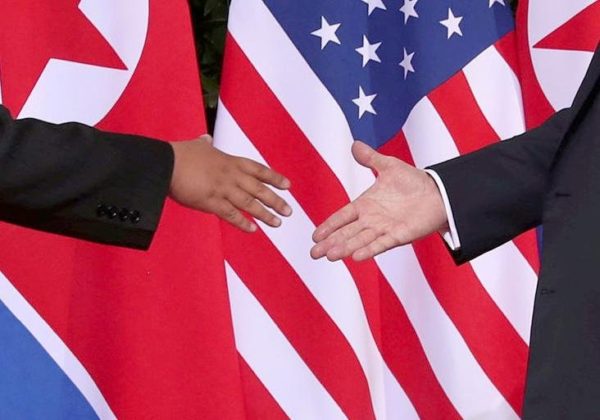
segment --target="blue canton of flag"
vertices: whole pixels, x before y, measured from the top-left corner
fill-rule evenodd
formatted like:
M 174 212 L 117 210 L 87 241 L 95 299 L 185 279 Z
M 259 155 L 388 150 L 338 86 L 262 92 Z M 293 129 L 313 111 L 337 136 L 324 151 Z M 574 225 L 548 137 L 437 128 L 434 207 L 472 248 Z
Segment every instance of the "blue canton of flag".
M 267 6 L 312 68 L 340 105 L 350 125 L 354 137 L 362 140 L 377 148 L 392 138 L 400 131 L 416 103 L 457 72 L 483 51 L 515 28 L 511 10 L 500 0 L 374 0 L 349 1 L 335 0 L 307 0 L 300 2 L 265 0 Z

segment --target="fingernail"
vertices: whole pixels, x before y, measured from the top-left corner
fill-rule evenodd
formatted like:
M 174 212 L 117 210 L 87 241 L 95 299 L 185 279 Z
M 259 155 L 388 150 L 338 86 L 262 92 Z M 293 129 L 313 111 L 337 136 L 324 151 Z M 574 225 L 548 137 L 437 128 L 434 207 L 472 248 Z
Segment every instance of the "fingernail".
M 290 216 L 292 213 L 292 208 L 288 205 L 286 205 L 283 209 L 283 215 L 286 216 Z
M 321 249 L 319 246 L 314 246 L 311 250 L 311 252 L 310 253 L 313 258 L 316 259 L 320 258 L 322 256 Z
M 258 228 L 257 229 L 257 225 L 253 224 L 251 224 L 250 229 L 251 232 L 256 232 Z
M 274 217 L 273 220 L 273 226 L 277 227 L 281 226 L 282 222 L 280 218 Z
M 291 182 L 288 178 L 284 179 L 282 183 L 282 187 L 285 189 L 287 189 L 291 187 Z

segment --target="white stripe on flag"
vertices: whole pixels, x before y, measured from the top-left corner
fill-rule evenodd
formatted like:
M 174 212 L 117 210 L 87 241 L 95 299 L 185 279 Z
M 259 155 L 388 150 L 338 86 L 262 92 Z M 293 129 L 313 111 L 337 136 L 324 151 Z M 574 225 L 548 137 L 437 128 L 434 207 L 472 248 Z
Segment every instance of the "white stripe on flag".
M 483 286 L 499 308 L 503 312 L 520 336 L 524 338 L 529 336 L 533 297 L 535 293 L 537 276 L 524 257 L 511 241 L 501 247 L 491 251 L 484 257 L 473 261 L 472 266 Z M 459 156 L 458 150 L 442 119 L 428 98 L 423 98 L 415 107 L 409 116 L 404 128 L 404 132 L 416 165 L 421 168 L 452 158 Z
M 522 254 L 512 241 L 501 246 L 471 261 L 471 266 L 487 291 L 501 308 L 517 332 L 526 344 L 529 344 L 530 332 L 537 280 L 537 276 L 529 263 L 523 258 Z
M 385 413 L 397 413 L 405 418 L 417 418 L 416 412 L 402 389 L 383 360 L 373 338 L 355 282 L 343 263 L 331 263 L 323 259 L 316 261 L 308 257 L 312 243 L 311 235 L 315 227 L 300 205 L 290 192 L 278 192 L 293 207 L 293 217 L 286 219 L 280 228 L 273 229 L 263 225 L 264 232 L 302 279 L 308 288 L 345 336 L 357 357 L 366 375 L 375 413 L 378 418 L 386 418 Z M 267 165 L 268 164 L 241 130 L 224 105 L 220 102 L 215 138 L 216 146 L 226 152 L 244 156 Z
M 371 185 L 373 176 L 369 170 L 355 163 L 350 151 L 353 137 L 344 115 L 336 101 L 314 73 L 263 2 L 259 0 L 243 0 L 235 3 L 231 10 L 229 27 L 230 32 L 253 64 L 260 75 L 281 102 L 291 116 L 343 184 L 351 199 L 355 198 Z
M 401 301 L 413 326 L 423 346 L 428 359 L 444 391 L 463 418 L 476 418 L 485 415 L 509 419 L 518 418 L 510 406 L 496 388 L 474 358 L 459 332 L 437 300 L 426 279 L 412 247 L 407 246 L 394 249 L 376 257 L 376 261 L 392 286 L 396 294 Z
M 325 418 L 330 419 L 346 419 L 345 415 L 323 386 L 306 365 L 270 317 L 235 272 L 230 265 L 226 263 L 227 282 L 231 304 L 233 324 L 238 351 L 284 411 L 290 418 L 307 419 Z
M 101 420 L 111 420 L 116 418 L 104 397 L 88 372 L 78 359 L 52 329 L 0 271 L 0 299 L 12 313 L 34 337 L 84 397 Z
M 422 168 L 450 159 L 457 157 L 459 153 L 455 144 L 446 126 L 433 105 L 427 97 L 423 97 L 413 108 L 403 128 L 404 133 L 416 166 Z
M 498 51 L 495 46 L 491 46 L 469 63 L 463 70 L 469 84 L 479 106 L 487 120 L 501 139 L 506 139 L 525 132 L 525 125 L 520 85 L 516 76 L 510 67 Z

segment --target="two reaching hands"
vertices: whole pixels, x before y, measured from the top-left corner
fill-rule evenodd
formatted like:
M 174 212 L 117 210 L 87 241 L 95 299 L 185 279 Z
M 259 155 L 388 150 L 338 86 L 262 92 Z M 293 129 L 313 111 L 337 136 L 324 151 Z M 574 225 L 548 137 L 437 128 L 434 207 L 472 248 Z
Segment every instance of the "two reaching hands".
M 395 158 L 383 155 L 361 142 L 355 142 L 352 147 L 352 153 L 358 163 L 373 170 L 377 175 L 376 182 L 359 197 L 335 213 L 317 228 L 313 235 L 313 239 L 316 243 L 310 253 L 313 258 L 320 258 L 326 256 L 329 260 L 334 261 L 350 256 L 359 261 L 371 258 L 389 249 L 406 244 L 435 232 L 447 229 L 447 217 L 441 195 L 435 182 L 428 174 Z
M 447 218 L 442 198 L 436 184 L 427 173 L 392 157 L 382 155 L 363 143 L 355 142 L 352 147 L 352 153 L 358 163 L 373 170 L 377 175 L 376 182 L 358 198 L 335 213 L 316 229 L 313 235 L 315 244 L 311 251 L 312 258 L 326 257 L 332 261 L 351 256 L 356 260 L 365 260 L 397 246 L 406 244 L 435 232 L 447 229 Z M 169 195 L 176 201 L 188 207 L 215 214 L 246 232 L 254 232 L 258 227 L 243 215 L 243 211 L 273 227 L 281 226 L 281 220 L 275 213 L 281 216 L 290 216 L 292 211 L 288 204 L 266 185 L 282 190 L 290 189 L 290 181 L 275 171 L 251 160 L 226 154 L 213 147 L 211 136 L 203 136 L 197 140 L 172 143 L 175 157 L 175 163 Z
M 198 210 L 215 214 L 235 226 L 246 232 L 254 232 L 258 227 L 243 215 L 243 210 L 255 218 L 273 227 L 281 226 L 281 220 L 270 209 L 282 216 L 290 216 L 292 211 L 288 204 L 265 184 L 284 190 L 290 188 L 290 181 L 280 174 L 254 161 L 222 152 L 212 146 L 212 138 L 207 135 L 196 140 L 171 143 L 175 157 L 175 162 L 170 189 L 171 198 L 183 205 Z

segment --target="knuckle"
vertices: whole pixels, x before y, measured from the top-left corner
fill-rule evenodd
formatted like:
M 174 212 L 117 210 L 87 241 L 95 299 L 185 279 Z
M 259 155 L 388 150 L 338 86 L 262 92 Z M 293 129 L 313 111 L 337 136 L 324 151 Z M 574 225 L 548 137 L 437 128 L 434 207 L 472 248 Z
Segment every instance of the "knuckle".
M 215 198 L 217 195 L 217 189 L 213 186 L 209 188 L 206 193 L 207 199 L 210 199 L 208 200 Z
M 232 171 L 232 169 L 231 165 L 227 164 L 226 164 L 222 166 L 221 171 L 222 175 L 228 176 Z
M 269 196 L 271 191 L 263 184 L 261 183 L 257 183 L 254 188 L 255 194 L 256 197 L 262 200 L 268 199 Z
M 276 196 L 274 205 L 276 209 L 283 210 L 287 205 L 287 203 L 281 198 Z
M 248 208 L 254 203 L 254 199 L 253 197 L 249 195 L 245 195 L 241 200 L 241 204 L 243 207 L 244 208 Z
M 255 172 L 256 165 L 257 165 L 254 161 L 244 158 L 239 158 L 236 163 L 237 163 L 237 168 L 242 171 L 246 173 L 250 173 L 251 174 Z
M 270 178 L 272 175 L 272 171 L 268 168 L 263 166 L 259 166 L 257 172 L 258 176 L 262 178 Z
M 236 209 L 232 208 L 225 210 L 224 215 L 224 217 L 228 220 L 233 221 L 237 219 L 239 214 L 239 213 Z

